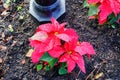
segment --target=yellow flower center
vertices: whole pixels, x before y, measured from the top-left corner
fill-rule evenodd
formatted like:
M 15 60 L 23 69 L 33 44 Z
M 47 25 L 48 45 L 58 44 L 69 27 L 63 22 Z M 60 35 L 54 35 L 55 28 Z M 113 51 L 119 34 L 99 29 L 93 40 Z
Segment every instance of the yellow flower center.
M 53 34 L 57 35 L 60 33 L 56 32 Z
M 68 51 L 68 54 L 72 54 L 72 51 Z
M 80 44 L 80 42 L 77 42 L 78 47 Z

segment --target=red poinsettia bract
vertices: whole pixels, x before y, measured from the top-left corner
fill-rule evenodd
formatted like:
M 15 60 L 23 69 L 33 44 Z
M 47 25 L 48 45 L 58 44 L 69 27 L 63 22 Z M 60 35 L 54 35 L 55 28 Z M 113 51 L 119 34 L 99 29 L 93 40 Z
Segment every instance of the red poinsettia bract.
M 86 71 L 85 70 L 85 66 L 84 61 L 82 56 L 86 54 L 90 55 L 95 54 L 95 52 L 92 46 L 93 45 L 89 45 L 91 44 L 87 42 L 81 42 L 79 45 L 78 42 L 77 43 L 76 39 L 73 39 L 71 42 L 65 43 L 64 48 L 65 49 L 65 53 L 61 56 L 59 62 L 67 62 L 68 72 L 70 72 L 75 68 L 76 64 L 78 65 L 81 70 L 81 71 L 85 73 Z
M 105 23 L 108 17 L 111 13 L 113 13 L 117 16 L 120 12 L 120 0 L 88 0 L 88 3 L 91 4 L 99 4 L 99 10 L 100 12 L 98 14 L 99 24 L 101 24 Z

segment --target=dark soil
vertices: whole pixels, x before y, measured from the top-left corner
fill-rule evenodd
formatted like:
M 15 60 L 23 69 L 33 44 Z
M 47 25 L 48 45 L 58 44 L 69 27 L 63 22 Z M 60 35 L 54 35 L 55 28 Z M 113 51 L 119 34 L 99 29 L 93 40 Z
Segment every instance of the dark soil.
M 34 34 L 35 30 L 39 25 L 40 23 L 35 20 L 28 12 L 29 8 L 29 0 L 17 0 L 17 2 L 13 3 L 12 2 L 8 11 L 8 15 L 4 16 L 0 15 L 0 46 L 2 46 L 2 48 L 0 48 L 0 59 L 4 60 L 0 64 L 0 80 L 86 80 L 95 80 L 96 75 L 99 76 L 96 80 L 120 80 L 120 28 L 119 24 L 115 29 L 109 28 L 106 24 L 105 26 L 101 26 L 97 25 L 97 20 L 88 20 L 87 13 L 88 9 L 84 8 L 83 7 L 83 0 L 66 0 L 66 13 L 65 17 L 61 20 L 58 22 L 68 22 L 68 24 L 66 27 L 75 29 L 79 35 L 80 37 L 80 41 L 86 41 L 91 42 L 91 43 L 94 47 L 96 51 L 96 55 L 92 56 L 91 60 L 88 60 L 85 56 L 86 69 L 87 73 L 86 74 L 80 73 L 78 67 L 70 74 L 60 76 L 56 74 L 55 70 L 50 72 L 44 73 L 46 72 L 42 71 L 37 72 L 35 67 L 32 63 L 30 58 L 28 58 L 25 56 L 28 51 L 30 48 L 28 39 Z M 0 14 L 4 11 L 3 4 L 0 0 Z M 18 4 L 22 6 L 22 10 L 18 12 L 17 8 Z M 7 27 L 10 25 L 13 27 L 14 31 L 10 32 L 9 28 Z M 24 19 L 20 19 L 20 16 L 24 17 L 22 18 Z M 99 74 L 103 73 L 102 74 L 102 75 Z

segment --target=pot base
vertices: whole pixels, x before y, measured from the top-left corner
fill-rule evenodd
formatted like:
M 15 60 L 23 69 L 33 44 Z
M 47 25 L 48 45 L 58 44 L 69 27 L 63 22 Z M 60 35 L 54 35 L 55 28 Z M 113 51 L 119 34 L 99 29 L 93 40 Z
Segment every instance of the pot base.
M 65 8 L 65 0 L 60 0 L 59 6 L 54 10 L 53 11 L 49 11 L 45 12 L 41 11 L 35 7 L 34 2 L 34 0 L 31 0 L 30 2 L 29 13 L 39 21 L 39 22 L 50 21 L 50 20 L 53 16 L 56 20 L 57 19 L 62 16 L 65 12 L 66 11 Z

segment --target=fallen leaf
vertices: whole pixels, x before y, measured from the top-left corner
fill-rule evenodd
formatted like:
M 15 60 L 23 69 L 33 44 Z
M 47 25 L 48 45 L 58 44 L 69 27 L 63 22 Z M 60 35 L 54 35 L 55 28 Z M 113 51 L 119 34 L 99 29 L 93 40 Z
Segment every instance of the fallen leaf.
M 8 25 L 9 31 L 13 32 L 14 30 L 12 25 Z
M 23 64 L 27 63 L 26 62 L 26 60 L 24 59 L 20 62 Z
M 4 2 L 3 7 L 7 10 L 9 10 L 9 5 L 5 3 Z
M 8 48 L 6 46 L 0 45 L 0 50 L 6 50 Z
M 97 74 L 93 77 L 96 79 L 99 79 L 100 77 L 104 76 L 104 73 L 102 72 Z
M 29 49 L 29 50 L 26 55 L 26 57 L 31 57 L 32 53 L 34 50 L 33 49 Z
M 7 12 L 5 9 L 1 14 L 2 16 L 6 16 L 9 15 L 10 12 Z
M 24 18 L 24 16 L 19 16 L 19 20 L 23 20 Z

